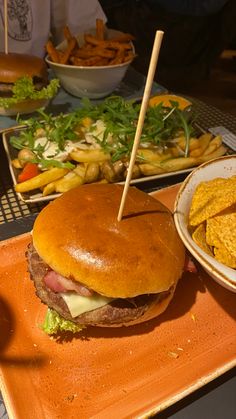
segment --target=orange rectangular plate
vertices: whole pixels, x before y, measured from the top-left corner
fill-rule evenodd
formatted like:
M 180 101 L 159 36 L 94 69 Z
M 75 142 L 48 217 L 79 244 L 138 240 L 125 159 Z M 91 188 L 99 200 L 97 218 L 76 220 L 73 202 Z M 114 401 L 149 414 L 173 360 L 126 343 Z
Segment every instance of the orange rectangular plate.
M 185 273 L 179 283 L 173 300 L 163 315 L 148 323 L 128 328 L 111 329 L 89 328 L 76 337 L 58 340 L 53 339 L 44 334 L 38 326 L 43 320 L 46 309 L 35 295 L 33 283 L 30 281 L 25 259 L 25 251 L 31 235 L 26 234 L 0 243 L 0 368 L 1 388 L 10 417 L 23 419 L 28 417 L 32 419 L 45 418 L 55 419 L 59 417 L 78 418 L 109 418 L 134 417 L 158 412 L 179 400 L 236 365 L 235 302 L 235 295 L 220 286 L 200 270 L 198 274 Z M 156 197 L 172 208 L 178 186 L 155 192 Z

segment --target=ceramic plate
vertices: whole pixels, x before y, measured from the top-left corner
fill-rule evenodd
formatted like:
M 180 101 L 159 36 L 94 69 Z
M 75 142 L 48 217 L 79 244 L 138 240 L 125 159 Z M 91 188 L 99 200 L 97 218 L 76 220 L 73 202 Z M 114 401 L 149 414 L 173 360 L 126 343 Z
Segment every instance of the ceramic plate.
M 89 328 L 76 338 L 60 340 L 51 339 L 40 330 L 39 326 L 44 317 L 45 307 L 35 295 L 33 285 L 27 272 L 25 257 L 26 246 L 30 240 L 30 235 L 26 234 L 0 243 L 0 367 L 1 387 L 9 414 L 13 419 L 64 418 L 124 418 L 145 417 L 160 411 L 194 391 L 236 365 L 235 304 L 235 295 L 222 287 L 200 270 L 198 274 L 184 274 L 177 287 L 175 296 L 165 313 L 148 323 L 127 328 L 111 329 Z M 177 186 L 156 193 L 157 197 L 172 209 L 177 190 Z

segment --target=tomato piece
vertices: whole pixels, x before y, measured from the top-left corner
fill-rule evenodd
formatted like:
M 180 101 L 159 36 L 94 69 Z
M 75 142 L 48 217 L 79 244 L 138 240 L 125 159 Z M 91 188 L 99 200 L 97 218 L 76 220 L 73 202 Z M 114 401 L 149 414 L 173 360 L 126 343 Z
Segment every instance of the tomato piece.
M 23 182 L 36 176 L 40 173 L 40 171 L 37 164 L 35 163 L 27 162 L 22 171 L 19 175 L 18 178 L 18 182 Z

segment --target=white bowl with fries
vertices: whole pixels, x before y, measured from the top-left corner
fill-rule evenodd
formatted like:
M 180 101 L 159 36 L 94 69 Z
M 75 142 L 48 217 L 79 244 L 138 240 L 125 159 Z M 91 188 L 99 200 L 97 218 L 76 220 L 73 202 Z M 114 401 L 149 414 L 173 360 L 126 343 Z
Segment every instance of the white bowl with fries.
M 47 55 L 46 62 L 60 81 L 62 87 L 70 94 L 77 97 L 87 97 L 93 99 L 102 98 L 112 93 L 118 86 L 124 77 L 134 57 L 134 47 L 132 41 L 128 39 L 126 43 L 127 50 L 122 49 L 126 42 L 115 41 L 123 38 L 127 34 L 111 29 L 104 29 L 105 33 L 105 41 L 120 42 L 121 48 L 115 49 L 111 49 L 104 46 L 104 41 L 100 40 L 96 40 L 96 29 L 90 29 L 88 34 L 80 34 L 73 38 L 77 40 L 76 47 L 70 49 L 74 51 L 69 51 L 70 45 L 69 41 L 65 40 L 56 47 L 56 52 L 52 50 L 52 54 L 57 53 L 57 57 Z M 90 37 L 90 40 L 95 42 L 94 46 L 85 41 L 85 36 Z M 63 63 L 65 55 L 69 56 L 66 64 Z M 53 59 L 62 61 L 60 62 L 53 62 Z M 97 53 L 102 55 L 93 55 Z
M 234 190 L 236 186 L 236 155 L 225 156 L 206 162 L 194 170 L 184 181 L 180 189 L 175 202 L 174 215 L 174 220 L 179 234 L 185 246 L 194 257 L 202 266 L 207 273 L 218 283 L 231 291 L 236 292 L 236 270 L 232 267 L 230 267 L 216 259 L 216 254 L 214 255 L 213 247 L 209 246 L 206 249 L 206 234 L 203 241 L 193 239 L 193 235 L 197 228 L 189 226 L 189 216 L 193 197 L 196 192 L 196 188 L 201 184 L 212 180 L 216 181 L 216 178 L 231 179 L 235 178 L 235 182 L 233 179 Z M 233 235 L 235 230 L 235 225 L 227 228 L 227 235 Z M 199 200 L 203 208 L 206 207 L 202 193 Z M 222 185 L 222 196 L 227 199 L 227 192 Z M 231 211 L 236 212 L 232 205 L 230 205 Z M 208 225 L 206 219 L 202 225 Z M 220 185 L 216 185 L 216 188 L 220 189 Z M 207 252 L 209 247 L 211 251 Z M 223 214 L 222 210 L 219 214 Z M 201 212 L 198 209 L 198 214 Z

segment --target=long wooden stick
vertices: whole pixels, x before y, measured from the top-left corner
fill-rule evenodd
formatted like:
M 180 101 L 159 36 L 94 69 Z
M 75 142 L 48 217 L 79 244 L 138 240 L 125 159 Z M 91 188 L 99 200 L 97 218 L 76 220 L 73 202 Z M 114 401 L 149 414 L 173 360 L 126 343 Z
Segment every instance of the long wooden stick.
M 132 150 L 126 179 L 119 209 L 117 220 L 121 221 L 123 213 L 125 202 L 127 196 L 128 190 L 130 183 L 132 177 L 133 167 L 135 163 L 137 151 L 139 145 L 146 113 L 150 96 L 153 81 L 155 72 L 160 50 L 162 40 L 164 33 L 163 31 L 157 31 L 155 37 L 152 53 L 149 66 L 147 78 L 140 110 L 136 131 Z
M 8 54 L 8 9 L 7 0 L 4 0 L 4 41 L 5 49 L 5 53 Z

